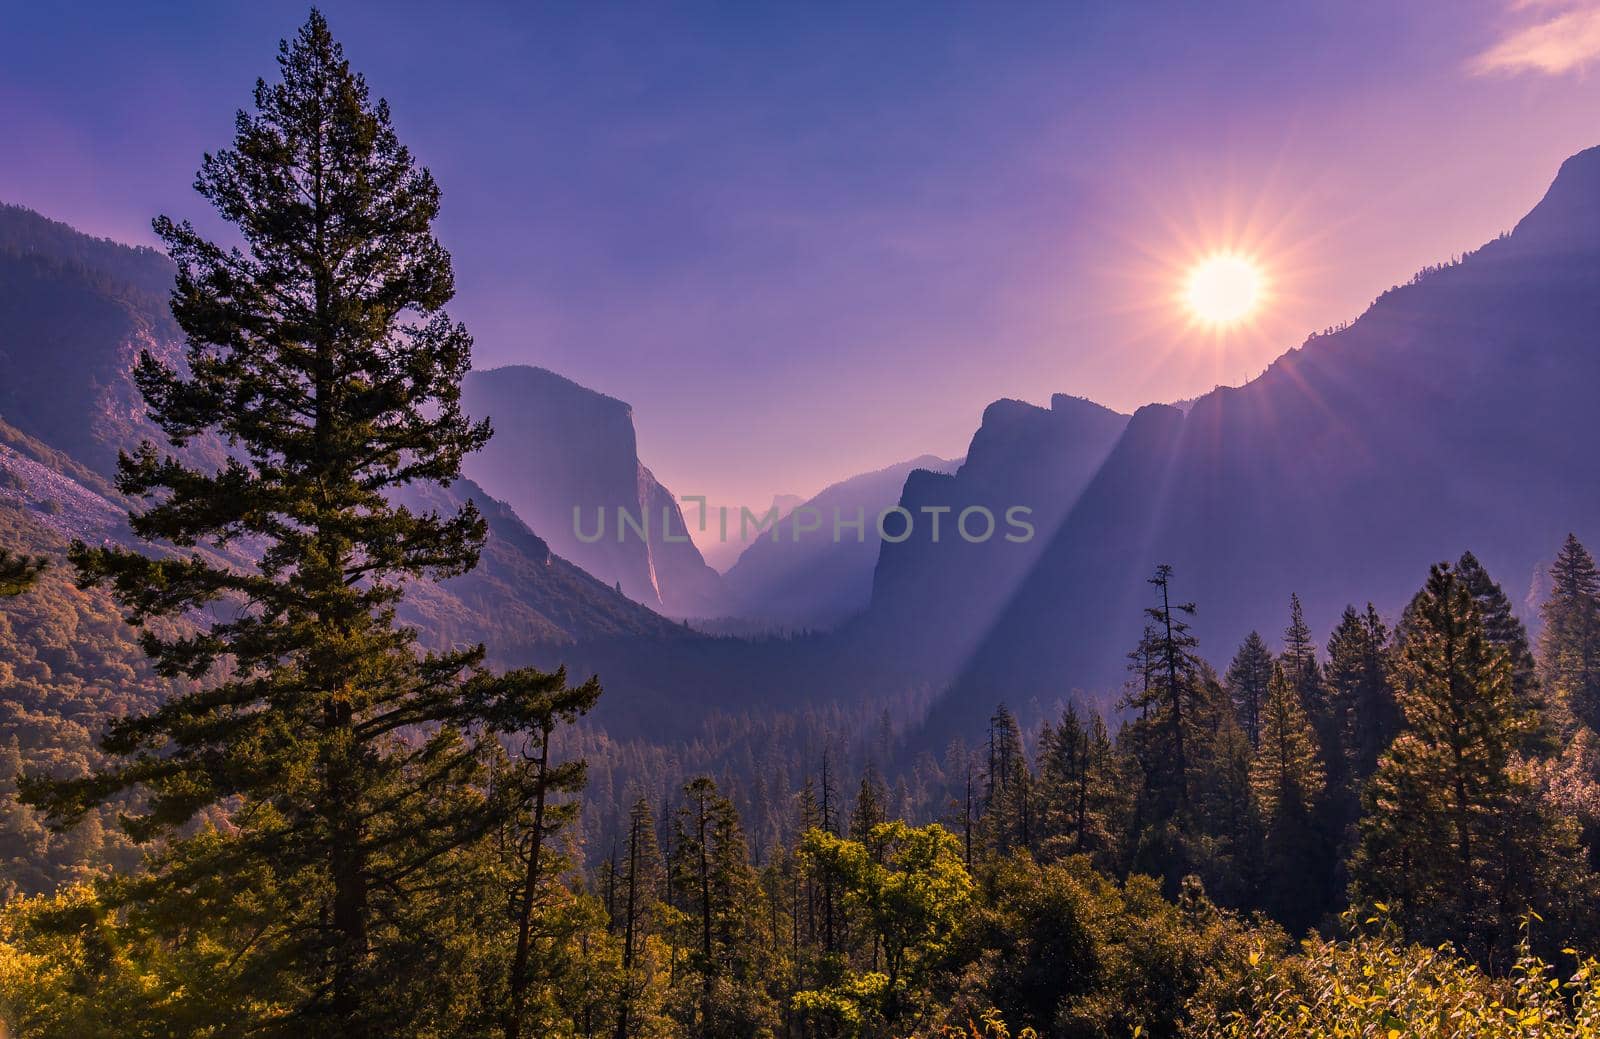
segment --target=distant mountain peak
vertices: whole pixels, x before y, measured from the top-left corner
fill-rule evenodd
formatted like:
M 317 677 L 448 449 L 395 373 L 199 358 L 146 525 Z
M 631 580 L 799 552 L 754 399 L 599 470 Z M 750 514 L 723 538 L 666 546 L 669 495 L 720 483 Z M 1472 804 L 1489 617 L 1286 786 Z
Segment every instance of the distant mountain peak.
M 1509 239 L 1518 252 L 1567 253 L 1580 252 L 1600 252 L 1600 145 L 1581 151 L 1564 161 L 1545 196 L 1515 227 Z

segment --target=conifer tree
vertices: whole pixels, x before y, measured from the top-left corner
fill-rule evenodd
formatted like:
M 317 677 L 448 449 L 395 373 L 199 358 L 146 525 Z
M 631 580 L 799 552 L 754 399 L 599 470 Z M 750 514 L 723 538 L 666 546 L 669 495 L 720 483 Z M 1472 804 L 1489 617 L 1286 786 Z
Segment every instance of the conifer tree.
M 1294 864 L 1285 862 L 1283 852 L 1305 845 L 1310 834 L 1312 811 L 1323 790 L 1324 773 L 1309 720 L 1282 666 L 1274 668 L 1263 713 L 1262 739 L 1251 767 L 1251 782 L 1266 831 L 1269 847 L 1280 851 L 1268 867 L 1282 871 Z
M 1030 847 L 1032 842 L 1033 800 L 1032 780 L 1019 727 L 1015 717 L 1004 704 L 999 704 L 989 722 L 984 787 L 983 819 L 990 846 L 997 854 L 1006 854 L 1016 847 Z
M 227 978 L 251 978 L 255 990 L 238 1007 L 264 1007 L 278 1029 L 356 1037 L 428 1029 L 426 1014 L 451 1003 L 436 988 L 467 980 L 441 967 L 452 937 L 448 919 L 427 914 L 461 880 L 464 851 L 494 834 L 508 800 L 480 794 L 498 733 L 524 729 L 528 691 L 548 675 L 506 682 L 481 673 L 482 648 L 423 655 L 394 615 L 406 581 L 455 576 L 475 566 L 486 527 L 470 504 L 446 517 L 395 505 L 390 495 L 410 484 L 449 484 L 490 431 L 461 413 L 460 380 L 470 367 L 470 336 L 442 310 L 454 292 L 449 255 L 431 234 L 440 191 L 394 134 L 386 104 L 371 98 L 317 11 L 280 50 L 278 81 L 257 83 L 254 111 L 238 115 L 234 146 L 205 157 L 195 187 L 237 231 L 238 248 L 210 242 L 188 222 L 154 221 L 178 268 L 171 309 L 188 342 L 182 371 L 143 353 L 134 374 L 152 417 L 175 446 L 212 434 L 231 446 L 219 471 L 200 471 L 148 444 L 120 461 L 119 490 L 145 504 L 129 518 L 136 536 L 177 548 L 157 555 L 77 543 L 70 554 L 83 584 L 108 586 L 136 625 L 159 674 L 202 684 L 150 712 L 114 722 L 103 746 L 122 762 L 82 781 L 28 783 L 27 798 L 64 826 L 126 787 L 144 791 L 126 826 L 136 839 L 170 836 L 148 876 L 122 887 L 119 898 L 152 908 L 142 919 L 204 921 L 233 931 L 206 939 L 234 944 Z M 232 805 L 230 830 L 183 836 L 199 813 Z M 147 622 L 178 616 L 200 618 L 199 630 L 179 635 Z M 257 552 L 257 566 L 237 566 L 202 548 Z M 199 940 L 174 923 L 170 941 Z
M 1555 736 L 1537 673 L 1537 666 L 1525 626 L 1514 614 L 1510 600 L 1473 554 L 1467 550 L 1456 564 L 1456 574 L 1473 598 L 1488 642 L 1504 650 L 1511 666 L 1513 696 L 1520 710 L 1540 719 L 1540 723 L 1527 725 L 1519 747 L 1529 754 L 1541 754 L 1554 750 Z
M 5 548 L 0 548 L 0 598 L 13 597 L 28 591 L 35 583 L 39 574 L 45 569 L 47 561 L 41 558 L 36 558 L 25 555 L 15 555 Z
M 1197 726 L 1204 691 L 1200 681 L 1201 664 L 1196 653 L 1198 642 L 1185 619 L 1196 611 L 1194 603 L 1173 603 L 1171 596 L 1172 567 L 1162 563 L 1148 583 L 1156 588 L 1158 604 L 1146 609 L 1147 627 L 1139 648 L 1130 655 L 1140 683 L 1124 698 L 1123 705 L 1140 712 L 1131 735 L 1147 777 L 1145 787 L 1155 816 L 1162 819 L 1185 816 L 1190 803 L 1192 731 Z
M 1535 827 L 1519 822 L 1539 813 L 1538 797 L 1513 757 L 1526 721 L 1516 700 L 1511 652 L 1488 639 L 1473 594 L 1448 563 L 1434 565 L 1427 584 L 1408 608 L 1406 630 L 1397 661 L 1397 693 L 1406 728 L 1385 753 L 1370 787 L 1360 842 L 1352 864 L 1357 898 L 1393 899 L 1403 904 L 1402 918 L 1412 936 L 1427 941 L 1450 935 L 1463 938 L 1479 956 L 1505 950 L 1515 939 L 1518 915 L 1529 909 L 1553 915 L 1557 895 L 1534 886 L 1539 877 L 1519 867 L 1540 854 L 1529 842 L 1551 840 L 1542 854 L 1565 859 L 1567 823 L 1553 818 Z
M 1550 594 L 1541 609 L 1544 625 L 1540 640 L 1540 675 L 1555 698 L 1576 718 L 1592 730 L 1600 731 L 1600 572 L 1590 554 L 1574 535 L 1569 534 L 1550 570 Z
M 1258 632 L 1252 631 L 1241 645 L 1226 673 L 1226 686 L 1241 725 L 1253 750 L 1260 745 L 1261 709 L 1267 695 L 1273 668 L 1272 654 Z
M 735 808 L 708 777 L 698 777 L 684 787 L 686 801 L 675 819 L 673 846 L 668 865 L 669 876 L 694 937 L 677 1011 L 680 1025 L 687 1033 L 712 1039 L 758 1034 L 771 1027 L 774 1010 L 765 986 L 763 951 L 748 910 L 758 904 L 759 880 L 750 865 L 743 831 Z
M 1280 660 L 1286 676 L 1313 723 L 1320 731 L 1327 721 L 1326 696 L 1314 638 L 1304 618 L 1302 606 L 1297 594 L 1291 594 L 1291 620 L 1284 633 L 1284 647 Z
M 522 1033 L 526 999 L 531 980 L 530 964 L 542 889 L 554 874 L 546 850 L 546 842 L 576 817 L 576 801 L 554 802 L 551 798 L 575 794 L 585 786 L 585 764 L 581 761 L 556 762 L 552 756 L 552 737 L 561 724 L 570 724 L 593 707 L 601 692 L 595 679 L 576 688 L 568 687 L 564 670 L 550 675 L 520 671 L 507 676 L 507 684 L 517 685 L 519 723 L 526 729 L 518 760 L 499 770 L 499 785 L 511 806 L 504 841 L 517 872 L 508 900 L 515 924 L 515 944 L 508 976 L 508 999 L 502 1026 L 506 1039 L 517 1039 Z M 613 911 L 614 899 L 607 899 L 608 918 Z
M 1204 766 L 1197 777 L 1197 801 L 1203 836 L 1197 843 L 1202 853 L 1193 867 L 1208 890 L 1220 901 L 1230 905 L 1249 905 L 1260 887 L 1262 866 L 1261 826 L 1252 788 L 1252 765 L 1255 754 L 1244 731 L 1228 709 L 1218 712 L 1219 721 L 1206 740 Z
M 1400 719 L 1390 675 L 1387 655 L 1389 632 L 1370 602 L 1364 614 L 1348 605 L 1329 641 L 1326 675 L 1330 706 L 1339 736 L 1338 753 L 1327 756 L 1330 784 L 1351 789 L 1376 771 L 1379 757 L 1399 730 Z
M 834 771 L 832 765 L 831 747 L 825 743 L 821 760 L 818 793 L 818 823 L 821 829 L 830 834 L 837 832 L 838 797 L 834 781 Z M 824 951 L 831 953 L 838 948 L 838 918 L 834 882 L 831 876 L 824 874 L 821 878 L 819 895 L 821 920 L 822 942 Z
M 858 790 L 856 801 L 852 811 L 849 832 L 850 838 L 857 841 L 867 841 L 874 826 L 887 820 L 882 780 L 873 765 L 869 764 L 864 771 Z
M 664 870 L 654 824 L 653 811 L 647 799 L 640 797 L 630 811 L 626 855 L 621 865 L 619 908 L 622 940 L 620 1002 L 617 1012 L 616 1039 L 630 1039 L 638 1033 L 634 1011 L 637 1000 L 650 981 L 641 970 L 642 950 L 656 927 L 664 878 Z
M 1103 868 L 1113 869 L 1119 857 L 1118 839 L 1125 824 L 1123 805 L 1125 795 L 1123 775 L 1103 719 L 1095 713 L 1086 725 L 1075 704 L 1069 703 L 1058 725 L 1046 725 L 1041 736 L 1038 793 L 1042 846 L 1048 857 L 1081 853 L 1091 854 Z
M 1077 712 L 1075 703 L 1069 702 L 1058 724 L 1046 720 L 1042 726 L 1039 741 L 1037 790 L 1039 806 L 1039 824 L 1043 845 L 1048 847 L 1060 844 L 1069 849 L 1080 845 L 1087 822 L 1086 794 L 1089 748 L 1088 732 Z

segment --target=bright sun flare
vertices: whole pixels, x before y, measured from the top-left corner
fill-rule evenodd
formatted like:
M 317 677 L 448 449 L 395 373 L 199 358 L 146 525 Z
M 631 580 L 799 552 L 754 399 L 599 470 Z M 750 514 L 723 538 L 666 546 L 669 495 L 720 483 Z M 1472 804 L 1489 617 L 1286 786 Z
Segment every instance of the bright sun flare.
M 1235 253 L 1219 252 L 1203 258 L 1190 270 L 1183 295 L 1184 303 L 1197 321 L 1216 327 L 1231 326 L 1251 316 L 1259 306 L 1265 289 L 1265 279 L 1259 267 L 1249 258 Z

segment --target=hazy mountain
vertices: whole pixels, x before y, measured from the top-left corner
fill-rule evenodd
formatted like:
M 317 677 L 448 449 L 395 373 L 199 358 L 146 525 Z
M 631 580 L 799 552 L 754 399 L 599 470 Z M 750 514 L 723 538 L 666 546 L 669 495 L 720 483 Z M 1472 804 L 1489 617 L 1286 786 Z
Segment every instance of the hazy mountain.
M 736 564 L 747 548 L 762 536 L 752 523 L 742 531 L 734 519 L 733 507 L 729 506 L 729 530 L 725 541 L 721 539 L 720 530 L 713 526 L 716 515 L 715 511 L 708 512 L 708 530 L 717 536 L 709 541 L 702 537 L 698 542 L 706 562 L 725 575 Z M 790 494 L 776 494 L 767 509 L 760 512 L 758 516 L 774 514 L 780 519 L 787 516 L 792 510 L 806 501 L 803 496 Z M 710 505 L 708 509 L 715 510 L 718 506 Z
M 140 350 L 148 350 L 170 364 L 182 361 L 182 338 L 166 307 L 175 268 L 161 253 L 93 238 L 20 207 L 0 206 L 0 510 L 13 510 L 19 529 L 42 530 L 46 539 L 125 540 L 127 504 L 112 486 L 117 452 L 148 438 L 165 444 L 163 434 L 148 420 L 130 372 Z M 559 556 L 510 509 L 467 480 L 448 488 L 412 488 L 407 499 L 415 505 L 452 510 L 471 497 L 489 520 L 490 534 L 478 571 L 438 586 L 420 585 L 410 589 L 404 612 L 430 646 L 483 641 L 502 662 L 519 663 L 542 648 L 616 637 L 687 638 L 690 634 Z M 632 462 L 628 488 L 635 495 L 665 495 L 645 469 Z M 183 454 L 203 466 L 222 457 L 217 441 L 199 438 Z M 632 460 L 632 424 L 628 424 L 626 450 Z
M 163 253 L 91 237 L 21 207 L 0 205 L 0 415 L 12 426 L 108 477 L 114 472 L 118 449 L 132 448 L 145 438 L 164 440 L 147 418 L 141 397 L 129 374 L 142 349 L 170 364 L 180 361 L 183 338 L 168 312 L 167 299 L 176 269 Z M 198 437 L 183 454 L 196 461 L 218 461 L 222 452 L 214 440 Z
M 488 522 L 489 534 L 476 569 L 455 579 L 410 588 L 401 613 L 404 620 L 419 627 L 425 643 L 439 648 L 484 642 L 493 660 L 503 664 L 521 664 L 544 658 L 547 650 L 580 641 L 632 637 L 693 637 L 679 625 L 645 608 L 559 556 L 504 503 L 492 498 L 469 479 L 457 481 L 448 489 L 437 485 L 413 485 L 400 498 L 410 507 L 452 512 L 470 499 Z
M 463 386 L 467 414 L 491 418 L 497 432 L 488 446 L 467 460 L 464 471 L 492 494 L 504 500 L 562 555 L 641 603 L 677 616 L 710 616 L 720 612 L 721 580 L 687 539 L 687 528 L 676 500 L 639 461 L 630 406 L 538 367 L 515 366 L 470 373 Z M 618 518 L 625 516 L 648 534 L 647 538 Z
M 787 627 L 827 627 L 863 609 L 868 603 L 881 542 L 874 526 L 879 515 L 897 504 L 907 479 L 916 469 L 931 474 L 950 473 L 960 462 L 925 455 L 833 484 L 810 499 L 780 510 L 781 520 L 768 532 L 755 536 L 725 577 L 734 614 Z M 848 525 L 859 519 L 864 523 L 860 530 Z
M 955 473 L 911 472 L 898 502 L 913 518 L 905 541 L 885 541 L 878 556 L 866 630 L 890 645 L 915 645 L 918 659 L 928 666 L 951 666 L 965 656 L 1032 567 L 1064 517 L 1101 466 L 1128 422 L 1128 417 L 1081 398 L 1057 394 L 1047 409 L 1016 400 L 999 400 L 986 409 L 963 464 Z M 985 540 L 967 540 L 959 526 L 967 509 L 966 534 L 982 539 L 992 518 L 994 529 Z M 1028 536 L 1015 522 L 1027 522 L 1034 532 L 1027 542 L 1007 540 Z
M 1188 412 L 1160 405 L 1141 408 L 1013 596 L 996 610 L 935 719 L 930 738 L 999 700 L 1116 687 L 1125 676 L 1123 655 L 1136 643 L 1149 593 L 1145 580 L 1158 562 L 1175 565 L 1175 593 L 1200 605 L 1194 627 L 1209 658 L 1223 662 L 1252 627 L 1273 637 L 1286 623 L 1288 596 L 1297 591 L 1313 629 L 1324 639 L 1344 604 L 1373 601 L 1392 617 L 1423 581 L 1429 564 L 1471 549 L 1516 601 L 1570 529 L 1586 540 L 1600 539 L 1600 456 L 1587 423 L 1600 382 L 1600 148 L 1568 159 L 1545 198 L 1512 232 L 1456 263 L 1436 267 L 1385 293 L 1355 323 L 1289 351 L 1252 383 L 1203 395 Z

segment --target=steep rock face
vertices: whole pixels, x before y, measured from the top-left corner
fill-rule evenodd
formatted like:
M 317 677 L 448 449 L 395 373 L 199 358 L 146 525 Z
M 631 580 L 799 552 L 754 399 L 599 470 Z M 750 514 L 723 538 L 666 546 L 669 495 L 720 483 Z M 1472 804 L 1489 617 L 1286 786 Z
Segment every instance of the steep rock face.
M 999 400 L 986 409 L 963 465 L 952 475 L 916 471 L 906 483 L 899 504 L 914 516 L 910 535 L 904 542 L 884 542 L 879 554 L 867 622 L 872 630 L 895 642 L 906 636 L 929 661 L 957 661 L 970 649 L 1038 559 L 1063 518 L 1101 466 L 1128 422 L 1127 417 L 1084 399 L 1057 394 L 1048 409 L 1014 400 Z M 985 509 L 996 525 L 989 539 L 974 543 L 962 538 L 958 524 L 964 510 Z M 1007 511 L 1016 508 L 1030 510 L 1015 515 L 1033 526 L 1033 535 L 1026 541 L 1007 540 L 1007 534 L 1025 538 L 1025 531 L 1007 522 Z M 981 512 L 973 514 L 967 530 L 977 538 L 988 523 Z M 936 541 L 934 509 L 943 509 Z
M 756 536 L 724 578 L 735 610 L 741 616 L 791 628 L 831 626 L 862 610 L 868 603 L 881 543 L 875 527 L 877 516 L 896 505 L 907 480 L 949 474 L 959 463 L 926 455 L 835 483 L 807 501 L 791 503 L 771 532 Z M 865 526 L 859 533 L 852 525 L 859 518 Z M 836 518 L 840 527 L 836 538 L 834 527 Z M 804 530 L 815 523 L 817 530 Z
M 1540 206 L 1511 233 L 1456 264 L 1435 268 L 1382 296 L 1354 324 L 1288 352 L 1252 383 L 1204 395 L 1185 416 L 1170 409 L 1144 409 L 967 660 L 952 694 L 934 716 L 936 729 L 1002 695 L 1113 689 L 1125 678 L 1124 655 L 1137 641 L 1150 572 L 1158 562 L 1175 565 L 1175 594 L 1200 604 L 1194 627 L 1208 656 L 1223 661 L 1249 629 L 1282 630 L 1289 594 L 1296 591 L 1320 640 L 1345 604 L 1371 601 L 1392 617 L 1422 582 L 1430 563 L 1472 550 L 1517 599 L 1570 529 L 1586 540 L 1600 539 L 1600 454 L 1587 427 L 1600 377 L 1600 151 L 1570 159 Z
M 465 462 L 465 473 L 510 506 L 548 541 L 554 551 L 643 604 L 682 616 L 715 613 L 720 578 L 704 564 L 693 544 L 666 540 L 687 535 L 676 501 L 639 462 L 630 406 L 540 368 L 514 366 L 471 373 L 462 385 L 466 413 L 493 421 L 496 433 L 488 446 Z M 664 507 L 669 528 L 663 528 Z
M 725 610 L 726 602 L 722 579 L 705 561 L 690 538 L 686 518 L 675 496 L 658 481 L 647 467 L 639 464 L 639 503 L 652 522 L 649 560 L 662 608 L 669 615 L 683 617 L 713 617 Z

